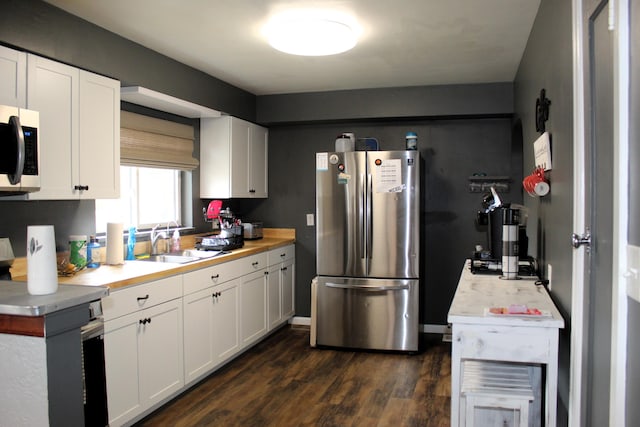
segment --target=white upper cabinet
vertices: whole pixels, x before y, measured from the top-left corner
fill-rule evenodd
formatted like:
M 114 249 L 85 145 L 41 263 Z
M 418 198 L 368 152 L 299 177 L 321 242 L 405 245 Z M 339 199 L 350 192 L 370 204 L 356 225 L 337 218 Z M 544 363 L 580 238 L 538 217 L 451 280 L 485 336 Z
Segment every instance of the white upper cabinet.
M 118 198 L 120 189 L 120 84 L 117 80 L 80 70 L 80 84 L 79 139 L 80 143 L 79 152 L 79 185 L 83 185 L 89 189 L 80 192 L 81 198 Z
M 90 199 L 119 197 L 120 133 L 120 85 L 118 81 L 78 69 L 67 65 L 29 54 L 27 61 L 27 108 L 40 112 L 40 163 L 41 191 L 28 194 L 28 199 Z
M 26 107 L 26 77 L 27 73 L 26 69 L 27 59 L 26 53 L 0 46 L 0 105 L 7 105 L 24 108 Z
M 268 198 L 268 129 L 244 120 L 229 116 L 224 117 L 201 119 L 200 180 L 200 198 Z

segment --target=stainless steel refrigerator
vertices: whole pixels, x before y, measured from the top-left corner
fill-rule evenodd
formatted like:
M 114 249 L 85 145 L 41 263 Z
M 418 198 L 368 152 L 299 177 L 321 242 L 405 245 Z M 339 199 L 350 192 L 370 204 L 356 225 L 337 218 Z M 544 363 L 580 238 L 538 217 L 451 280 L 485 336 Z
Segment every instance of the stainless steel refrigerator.
M 420 232 L 420 160 L 418 151 L 355 151 L 355 152 L 316 153 L 316 164 L 317 276 L 312 285 L 312 345 L 384 350 L 418 351 Z

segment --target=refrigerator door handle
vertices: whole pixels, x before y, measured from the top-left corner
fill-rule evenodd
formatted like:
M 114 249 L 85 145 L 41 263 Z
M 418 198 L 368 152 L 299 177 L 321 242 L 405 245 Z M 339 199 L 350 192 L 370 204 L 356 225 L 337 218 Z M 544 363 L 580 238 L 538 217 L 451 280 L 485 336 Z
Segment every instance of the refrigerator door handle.
M 366 237 L 366 248 L 367 258 L 371 260 L 372 244 L 373 225 L 372 208 L 372 188 L 373 182 L 371 174 L 367 174 L 367 186 L 366 197 L 367 201 L 366 206 L 366 216 L 365 216 L 367 224 Z M 367 275 L 369 272 L 369 266 L 367 266 Z
M 410 284 L 394 285 L 385 285 L 381 286 L 371 285 L 362 285 L 344 284 L 328 282 L 325 285 L 326 287 L 344 289 L 353 289 L 369 291 L 385 291 L 406 290 L 410 288 Z
M 365 258 L 366 254 L 365 250 L 366 234 L 366 195 L 366 187 L 365 176 L 363 173 L 360 178 L 360 186 L 359 191 L 361 199 L 361 205 L 362 212 L 359 216 L 360 239 L 359 240 L 359 252 L 360 258 Z

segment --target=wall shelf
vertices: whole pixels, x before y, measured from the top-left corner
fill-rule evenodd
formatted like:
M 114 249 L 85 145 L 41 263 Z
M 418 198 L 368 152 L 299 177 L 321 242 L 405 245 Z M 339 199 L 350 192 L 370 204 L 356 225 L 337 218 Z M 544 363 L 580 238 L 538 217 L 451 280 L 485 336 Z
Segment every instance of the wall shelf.
M 505 193 L 510 191 L 511 178 L 507 176 L 474 175 L 469 177 L 469 191 L 475 193 L 490 191 L 491 186 L 495 188 L 496 192 Z
M 189 118 L 205 118 L 220 117 L 222 112 L 196 104 L 139 86 L 121 87 L 121 100 L 146 107 Z

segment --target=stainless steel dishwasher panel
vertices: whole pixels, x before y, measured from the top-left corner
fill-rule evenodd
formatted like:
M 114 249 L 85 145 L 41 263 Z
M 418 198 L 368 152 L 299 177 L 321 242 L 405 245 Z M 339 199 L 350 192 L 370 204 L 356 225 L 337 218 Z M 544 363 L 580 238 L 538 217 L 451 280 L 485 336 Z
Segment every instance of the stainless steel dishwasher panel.
M 419 321 L 419 281 L 408 279 L 380 279 L 346 278 L 321 276 L 317 278 L 315 305 L 315 337 L 317 346 L 325 346 L 383 350 L 418 351 Z

